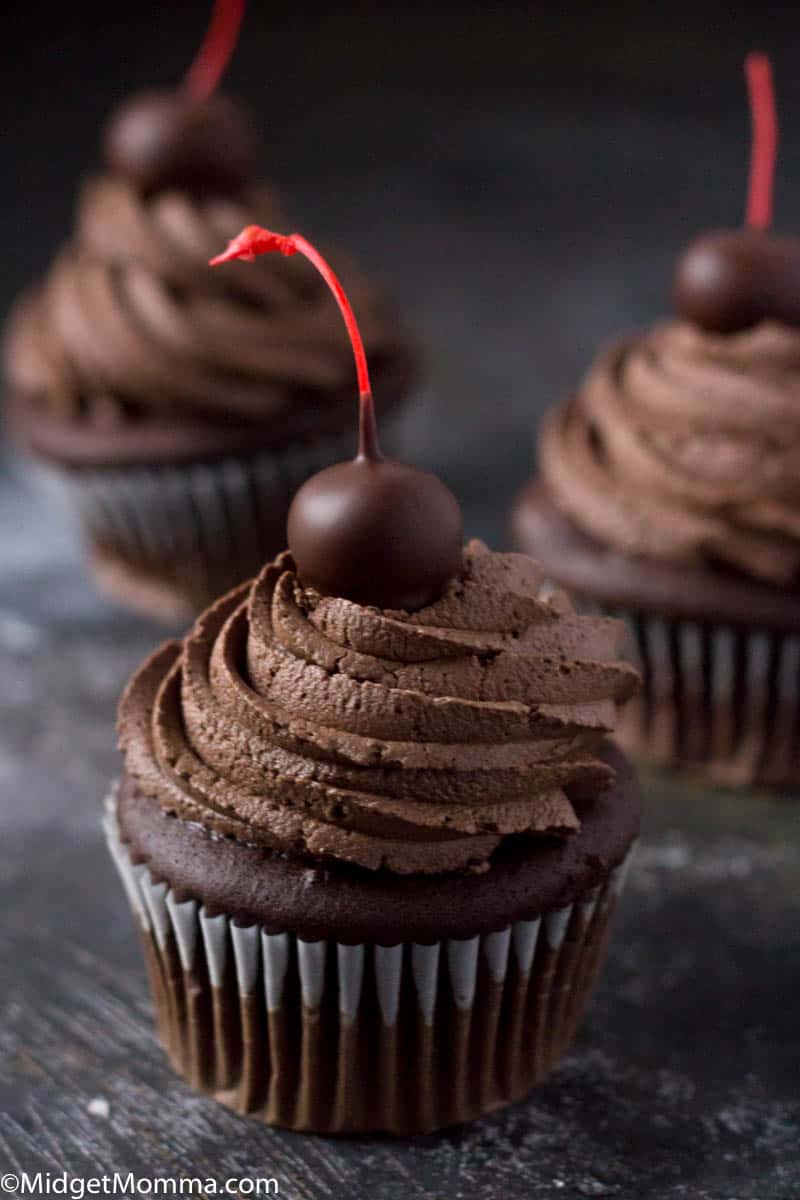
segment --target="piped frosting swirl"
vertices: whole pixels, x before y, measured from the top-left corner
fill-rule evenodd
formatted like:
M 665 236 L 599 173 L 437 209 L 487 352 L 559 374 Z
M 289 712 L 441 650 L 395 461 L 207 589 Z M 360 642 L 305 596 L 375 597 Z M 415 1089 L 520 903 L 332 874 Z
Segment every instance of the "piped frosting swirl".
M 265 189 L 238 199 L 197 199 L 174 190 L 144 197 L 120 178 L 103 175 L 87 183 L 79 203 L 76 234 L 60 253 L 43 283 L 17 305 L 6 342 L 7 366 L 12 389 L 37 413 L 61 424 L 108 432 L 103 453 L 124 458 L 128 451 L 126 437 L 155 424 L 169 431 L 204 424 L 221 431 L 238 425 L 267 442 L 346 428 L 352 417 L 353 362 L 334 301 L 310 264 L 270 256 L 245 269 L 209 270 L 208 259 L 246 222 L 283 223 L 273 196 Z M 381 396 L 390 403 L 408 383 L 411 365 L 407 343 L 384 296 L 345 261 L 334 255 L 357 310 Z
M 401 873 L 434 873 L 470 867 L 481 870 L 503 837 L 519 834 L 568 836 L 581 826 L 573 804 L 610 785 L 612 772 L 596 753 L 615 723 L 617 707 L 636 688 L 636 672 L 617 658 L 623 627 L 611 619 L 577 616 L 564 594 L 547 590 L 537 564 L 523 556 L 493 554 L 476 541 L 465 549 L 463 573 L 436 603 L 416 613 L 380 611 L 302 589 L 287 553 L 206 613 L 183 643 L 164 646 L 138 671 L 122 699 L 119 728 L 128 772 L 141 792 L 183 820 L 198 822 L 213 832 L 286 852 Z
M 554 499 L 576 524 L 604 544 L 630 554 L 681 562 L 719 561 L 776 584 L 794 581 L 800 573 L 800 332 L 769 321 L 738 334 L 713 335 L 684 322 L 672 322 L 620 343 L 598 359 L 574 399 L 546 417 L 540 441 L 541 472 Z

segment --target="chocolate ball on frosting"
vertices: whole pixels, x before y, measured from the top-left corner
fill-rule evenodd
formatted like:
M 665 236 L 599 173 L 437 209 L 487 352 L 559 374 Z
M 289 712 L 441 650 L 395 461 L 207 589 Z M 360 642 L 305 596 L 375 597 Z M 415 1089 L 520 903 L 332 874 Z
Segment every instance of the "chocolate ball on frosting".
M 202 99 L 180 91 L 150 91 L 138 94 L 123 102 L 112 115 L 107 125 L 104 138 L 104 153 L 110 169 L 126 178 L 145 194 L 169 188 L 183 189 L 194 194 L 235 194 L 253 177 L 259 156 L 259 137 L 250 119 L 230 97 L 214 93 Z
M 261 254 L 276 252 L 288 257 L 299 253 L 309 260 L 328 284 L 342 315 L 353 351 L 359 390 L 359 452 L 353 461 L 336 464 L 308 480 L 297 493 L 289 511 L 287 526 L 288 542 L 302 583 L 322 593 L 382 608 L 414 611 L 438 599 L 448 582 L 461 572 L 462 520 L 457 500 L 436 476 L 405 464 L 384 460 L 379 448 L 373 399 L 364 345 L 355 315 L 341 283 L 319 251 L 300 234 L 283 235 L 252 224 L 231 240 L 225 251 L 210 260 L 213 267 L 239 259 L 252 262 Z
M 434 875 L 485 867 L 505 840 L 520 834 L 562 839 L 579 837 L 587 800 L 608 788 L 614 774 L 603 760 L 598 734 L 613 730 L 618 708 L 637 688 L 637 672 L 620 658 L 624 629 L 616 620 L 576 615 L 567 596 L 553 596 L 538 565 L 522 556 L 495 554 L 479 541 L 462 548 L 459 586 L 448 589 L 423 617 L 303 593 L 295 564 L 286 552 L 203 614 L 182 644 L 168 642 L 143 665 L 125 692 L 120 711 L 120 728 L 128 775 L 139 790 L 181 821 L 195 822 L 217 835 L 308 860 L 406 876 Z M 564 874 L 594 874 L 599 866 L 583 860 Z
M 706 331 L 725 334 L 742 331 L 769 319 L 793 326 L 800 326 L 800 239 L 773 237 L 764 232 L 751 229 L 708 233 L 693 241 L 678 261 L 674 285 L 674 300 L 680 315 Z
M 456 497 L 435 475 L 401 463 L 360 455 L 356 460 L 335 465 L 310 478 L 298 492 L 288 513 L 288 542 L 302 583 L 320 592 L 381 608 L 415 611 L 437 599 L 449 581 L 461 572 L 462 563 L 462 517 Z

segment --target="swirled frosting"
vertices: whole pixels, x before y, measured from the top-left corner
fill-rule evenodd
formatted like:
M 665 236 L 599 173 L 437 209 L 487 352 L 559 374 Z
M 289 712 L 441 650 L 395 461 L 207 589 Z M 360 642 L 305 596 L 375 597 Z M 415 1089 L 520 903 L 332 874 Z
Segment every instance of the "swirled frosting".
M 241 199 L 195 199 L 181 192 L 160 192 L 146 199 L 119 177 L 103 176 L 88 182 L 79 201 L 76 234 L 58 255 L 43 284 L 19 301 L 7 337 L 7 369 L 13 392 L 25 399 L 28 415 L 91 433 L 104 432 L 103 454 L 125 458 L 143 427 L 164 429 L 163 450 L 177 431 L 208 426 L 217 436 L 235 426 L 266 442 L 345 428 L 352 419 L 353 362 L 339 314 L 324 282 L 306 261 L 267 256 L 250 266 L 211 271 L 207 261 L 244 225 L 255 220 L 281 227 L 284 223 L 270 192 L 260 190 Z M 374 373 L 378 398 L 390 403 L 409 381 L 409 350 L 383 295 L 334 253 L 358 316 Z M 82 448 L 91 455 L 91 442 L 83 441 Z
M 165 645 L 135 675 L 120 705 L 120 729 L 128 776 L 166 811 L 220 834 L 293 854 L 334 859 L 399 873 L 433 873 L 469 867 L 483 869 L 503 837 L 518 834 L 569 836 L 581 826 L 573 801 L 589 799 L 612 782 L 613 772 L 597 755 L 604 738 L 614 727 L 617 707 L 636 687 L 636 672 L 617 658 L 622 626 L 615 620 L 577 616 L 564 594 L 544 589 L 541 569 L 525 556 L 493 553 L 474 541 L 465 548 L 463 573 L 437 602 L 416 613 L 377 610 L 301 588 L 288 553 L 207 612 L 184 642 Z
M 734 335 L 714 335 L 675 321 L 619 344 L 598 359 L 574 399 L 547 417 L 540 442 L 541 471 L 555 501 L 577 525 L 602 542 L 627 553 L 675 561 L 720 561 L 767 581 L 785 584 L 800 574 L 800 331 L 768 322 Z

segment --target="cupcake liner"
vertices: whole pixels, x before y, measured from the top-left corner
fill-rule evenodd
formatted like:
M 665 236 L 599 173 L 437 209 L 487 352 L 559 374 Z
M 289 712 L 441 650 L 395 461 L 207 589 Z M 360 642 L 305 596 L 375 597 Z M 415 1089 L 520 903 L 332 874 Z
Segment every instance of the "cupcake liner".
M 179 901 L 165 882 L 154 880 L 146 866 L 134 864 L 118 833 L 115 789 L 108 800 L 104 826 L 110 850 L 141 932 L 161 1039 L 175 1069 L 194 1086 L 241 1113 L 288 1128 L 325 1133 L 382 1131 L 397 1134 L 424 1132 L 468 1120 L 526 1094 L 552 1067 L 572 1040 L 603 961 L 614 905 L 620 893 L 633 849 L 603 884 L 572 905 L 485 935 L 430 944 L 350 945 L 332 941 L 305 942 L 289 931 L 273 933 L 222 914 L 211 915 L 195 900 Z
M 285 548 L 286 517 L 293 495 L 306 479 L 325 467 L 352 457 L 355 446 L 355 426 L 345 432 L 210 462 L 92 468 L 68 468 L 28 454 L 23 457 L 30 475 L 48 501 L 75 515 L 88 544 L 91 569 L 100 588 L 125 605 L 164 619 L 192 617 L 234 586 L 257 573 L 266 561 Z M 431 405 L 430 395 L 420 389 L 381 416 L 382 443 L 402 458 L 401 447 L 410 441 Z
M 119 563 L 135 578 L 157 582 L 176 595 L 188 613 L 199 608 L 252 575 L 284 545 L 286 512 L 295 492 L 308 477 L 324 467 L 353 455 L 353 433 L 344 434 L 279 451 L 261 451 L 250 456 L 230 457 L 217 462 L 138 467 L 74 470 L 36 463 L 34 473 L 45 490 L 57 503 L 67 506 L 76 515 L 88 541 L 102 585 L 104 580 L 114 590 L 110 567 Z M 118 588 L 120 598 L 125 599 L 124 573 Z
M 580 607 L 624 620 L 631 631 L 631 653 L 642 674 L 643 688 L 624 708 L 616 736 L 621 745 L 635 755 L 660 764 L 696 767 L 715 782 L 731 786 L 759 785 L 791 789 L 800 785 L 800 635 L 760 629 L 735 628 L 683 619 L 672 619 L 640 610 L 586 603 Z

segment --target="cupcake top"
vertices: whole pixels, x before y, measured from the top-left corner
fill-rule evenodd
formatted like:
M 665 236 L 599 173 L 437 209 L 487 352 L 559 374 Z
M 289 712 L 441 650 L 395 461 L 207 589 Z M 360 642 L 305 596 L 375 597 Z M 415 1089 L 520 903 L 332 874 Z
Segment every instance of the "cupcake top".
M 343 431 L 351 422 L 353 365 L 334 301 L 311 266 L 271 255 L 246 270 L 209 272 L 207 259 L 248 220 L 274 221 L 277 207 L 271 192 L 262 189 L 231 198 L 167 190 L 145 193 L 119 175 L 107 174 L 89 181 L 80 198 L 75 235 L 60 253 L 44 281 L 20 300 L 13 314 L 5 346 L 13 425 L 33 450 L 66 463 L 85 465 L 209 456 Z M 410 382 L 413 361 L 408 342 L 383 294 L 340 257 L 334 256 L 359 313 L 383 407 L 397 400 Z
M 778 584 L 795 581 L 800 573 L 800 329 L 772 320 L 764 320 L 739 332 L 715 333 L 684 321 L 673 321 L 613 346 L 595 363 L 574 398 L 546 417 L 540 441 L 540 469 L 554 501 L 579 527 L 604 544 L 628 554 L 684 563 L 718 562 L 735 567 L 756 578 Z
M 301 585 L 288 552 L 266 567 L 258 579 L 230 594 L 201 617 L 185 641 L 164 646 L 135 675 L 120 704 L 120 732 L 128 779 L 165 811 L 217 834 L 312 860 L 334 860 L 404 874 L 486 869 L 492 852 L 506 839 L 524 834 L 567 838 L 580 828 L 579 808 L 613 781 L 613 769 L 600 756 L 603 740 L 614 728 L 617 706 L 634 691 L 637 673 L 618 658 L 622 627 L 615 620 L 577 616 L 563 593 L 549 591 L 536 564 L 524 556 L 491 553 L 482 543 L 472 541 L 464 550 L 462 574 L 450 582 L 439 599 L 417 612 L 385 610 L 317 593 Z

